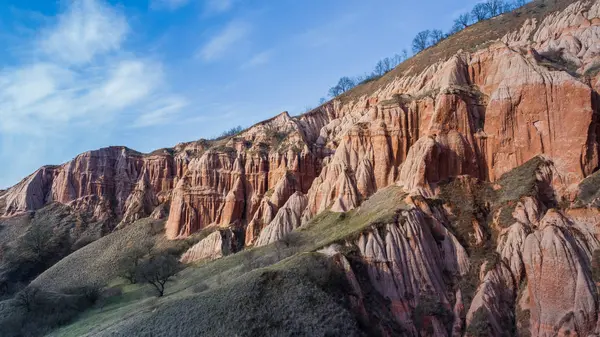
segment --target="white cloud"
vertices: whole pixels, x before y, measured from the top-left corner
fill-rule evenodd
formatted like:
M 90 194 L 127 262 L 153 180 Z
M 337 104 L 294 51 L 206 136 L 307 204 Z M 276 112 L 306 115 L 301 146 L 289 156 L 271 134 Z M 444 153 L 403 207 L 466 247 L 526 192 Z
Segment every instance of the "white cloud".
M 256 54 L 249 60 L 243 64 L 242 64 L 241 68 L 244 69 L 250 68 L 266 64 L 269 62 L 272 56 L 273 52 L 272 50 L 267 50 Z
M 174 117 L 172 116 L 176 114 L 187 105 L 187 101 L 180 97 L 172 97 L 156 103 L 148 107 L 148 111 L 140 115 L 132 126 L 137 128 L 158 125 L 166 123 Z
M 251 27 L 249 24 L 242 22 L 235 21 L 230 23 L 220 32 L 211 38 L 198 52 L 198 56 L 205 61 L 213 61 L 225 54 L 238 42 L 245 38 L 249 34 Z
M 117 119 L 119 123 L 112 124 L 122 127 L 124 123 L 134 123 L 139 126 L 148 126 L 155 122 L 165 122 L 166 111 L 171 116 L 183 107 L 184 98 L 171 93 L 166 85 L 166 80 L 161 63 L 150 58 L 135 57 L 134 53 L 123 48 L 128 25 L 125 16 L 101 0 L 82 0 L 72 2 L 65 12 L 58 17 L 56 24 L 48 26 L 40 35 L 40 39 L 35 45 L 39 47 L 31 52 L 32 62 L 0 69 L 0 133 L 7 135 L 31 135 L 43 138 L 85 125 L 97 127 Z M 146 117 L 148 109 L 154 118 Z
M 74 0 L 66 12 L 59 16 L 56 25 L 42 35 L 40 42 L 41 49 L 48 57 L 72 64 L 78 64 L 90 62 L 98 55 L 113 51 L 118 50 L 124 40 L 129 29 L 127 22 L 123 14 L 103 2 L 94 0 Z
M 170 10 L 175 10 L 185 6 L 191 1 L 189 0 L 152 0 L 151 3 L 150 7 L 155 10 L 159 10 L 163 9 Z

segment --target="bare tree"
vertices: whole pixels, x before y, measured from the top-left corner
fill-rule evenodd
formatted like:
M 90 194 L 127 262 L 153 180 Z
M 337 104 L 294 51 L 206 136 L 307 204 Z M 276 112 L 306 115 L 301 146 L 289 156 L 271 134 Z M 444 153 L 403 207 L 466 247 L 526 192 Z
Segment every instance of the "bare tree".
M 399 54 L 395 54 L 392 58 L 393 68 L 394 68 L 406 60 L 403 56 Z
M 445 38 L 444 34 L 441 30 L 435 29 L 436 30 L 432 30 L 430 34 L 430 43 L 431 45 L 435 45 Z
M 409 53 L 407 49 L 403 49 L 401 55 L 403 60 L 407 60 L 409 57 Z
M 138 270 L 137 274 L 139 279 L 151 285 L 156 289 L 158 297 L 163 297 L 166 283 L 172 279 L 181 269 L 181 263 L 172 255 L 163 253 L 158 255 L 152 256 L 140 262 L 137 269 Z
M 457 32 L 466 28 L 471 24 L 471 16 L 469 13 L 465 13 L 460 15 L 454 20 L 453 31 Z
M 139 246 L 131 249 L 125 254 L 124 260 L 122 264 L 120 275 L 122 277 L 128 281 L 132 284 L 137 283 L 138 279 L 138 267 L 143 258 L 147 256 L 151 251 L 151 249 L 149 249 L 145 246 Z
M 331 97 L 335 97 L 353 88 L 356 84 L 354 80 L 350 78 L 345 76 L 345 77 L 340 78 L 337 85 L 331 88 L 330 87 L 329 94 Z
M 418 33 L 413 40 L 412 45 L 413 52 L 416 54 L 429 47 L 430 30 L 426 30 Z
M 394 65 L 393 64 L 393 60 L 388 57 L 387 57 L 377 62 L 376 67 L 375 66 L 374 74 L 378 76 L 381 76 L 393 69 Z
M 473 8 L 471 12 L 471 14 L 473 21 L 478 22 L 485 20 L 489 18 L 489 13 L 486 4 L 482 3 L 477 3 Z
M 506 7 L 505 1 L 501 0 L 487 0 L 484 4 L 485 7 L 488 13 L 488 17 L 494 17 L 503 13 Z
M 322 105 L 327 102 L 327 99 L 325 97 L 321 97 L 319 101 L 319 104 Z
M 243 127 L 241 126 L 237 126 L 222 132 L 218 138 L 217 136 L 217 139 L 221 139 L 236 135 L 242 131 L 243 131 Z
M 29 259 L 36 261 L 42 261 L 45 256 L 52 250 L 54 243 L 53 231 L 51 227 L 38 224 L 36 224 L 31 226 L 29 230 L 22 238 L 19 246 L 22 254 L 26 254 Z

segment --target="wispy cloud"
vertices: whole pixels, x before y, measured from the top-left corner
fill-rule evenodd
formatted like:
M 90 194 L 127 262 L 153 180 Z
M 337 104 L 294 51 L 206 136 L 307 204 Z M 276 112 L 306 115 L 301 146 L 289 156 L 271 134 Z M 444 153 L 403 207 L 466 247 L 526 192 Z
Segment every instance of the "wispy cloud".
M 150 8 L 156 10 L 175 10 L 185 6 L 190 3 L 190 0 L 151 0 L 150 4 Z
M 236 43 L 247 37 L 251 30 L 251 26 L 247 23 L 238 21 L 232 21 L 225 28 L 209 39 L 209 41 L 201 47 L 197 54 L 197 56 L 207 62 L 216 60 L 217 59 L 224 55 L 234 47 Z
M 51 29 L 42 33 L 42 38 L 39 42 L 41 49 L 47 56 L 72 64 L 76 64 L 90 62 L 95 56 L 119 49 L 129 29 L 125 17 L 113 8 L 95 0 L 73 1 L 67 12 L 58 16 L 58 23 Z
M 242 69 L 246 69 L 255 67 L 266 64 L 271 60 L 273 54 L 273 50 L 266 50 L 261 52 L 260 52 L 251 57 L 247 62 L 243 63 L 241 67 Z
M 101 0 L 82 0 L 72 2 L 65 12 L 59 16 L 55 23 L 48 26 L 41 32 L 29 59 L 34 61 L 3 69 L 0 74 L 0 133 L 44 137 L 85 124 L 97 126 L 117 118 L 133 118 L 138 126 L 146 126 L 165 121 L 155 117 L 166 114 L 155 112 L 168 106 L 170 116 L 184 105 L 171 102 L 184 102 L 185 99 L 169 92 L 160 61 L 145 57 L 137 57 L 130 51 L 124 48 L 125 37 L 129 29 L 125 15 Z M 132 111 L 139 113 L 132 117 Z
M 174 119 L 174 117 L 180 110 L 188 105 L 188 102 L 184 99 L 180 97 L 171 97 L 162 101 L 158 101 L 147 107 L 147 111 L 140 115 L 136 120 L 132 126 L 136 128 L 145 127 L 164 124 Z

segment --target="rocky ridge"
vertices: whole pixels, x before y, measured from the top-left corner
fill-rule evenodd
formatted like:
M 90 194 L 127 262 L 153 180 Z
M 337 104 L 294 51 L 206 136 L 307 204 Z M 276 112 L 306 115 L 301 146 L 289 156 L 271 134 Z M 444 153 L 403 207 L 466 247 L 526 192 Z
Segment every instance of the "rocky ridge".
M 518 11 L 521 25 L 483 45 L 467 48 L 418 68 L 419 55 L 381 79 L 350 92 L 297 118 L 283 113 L 226 139 L 181 144 L 146 155 L 119 146 L 84 153 L 64 165 L 43 167 L 0 195 L 0 215 L 8 217 L 39 209 L 52 202 L 65 204 L 114 230 L 146 217 L 165 218 L 167 238 L 180 239 L 212 226 L 221 228 L 189 250 L 181 259 L 186 262 L 217 258 L 235 251 L 232 242 L 244 242 L 247 247 L 271 244 L 325 211 L 350 212 L 383 188 L 396 184 L 409 194 L 408 209 L 401 210 L 397 217 L 343 243 L 357 249 L 358 261 L 334 254 L 359 293 L 361 289 L 356 263 L 365 266 L 370 286 L 390 301 L 390 310 L 409 335 L 477 335 L 482 320 L 488 321 L 486 335 L 505 336 L 507 326 L 514 326 L 518 335 L 555 336 L 600 334 L 598 290 L 590 272 L 592 253 L 600 247 L 600 230 L 594 185 L 600 154 L 600 1 L 535 1 Z M 461 43 L 470 34 L 477 34 L 477 24 L 432 48 L 443 48 L 445 43 Z M 433 298 L 442 311 L 424 310 Z M 507 13 L 488 22 L 500 21 L 518 13 Z M 415 309 L 423 314 L 415 319 Z

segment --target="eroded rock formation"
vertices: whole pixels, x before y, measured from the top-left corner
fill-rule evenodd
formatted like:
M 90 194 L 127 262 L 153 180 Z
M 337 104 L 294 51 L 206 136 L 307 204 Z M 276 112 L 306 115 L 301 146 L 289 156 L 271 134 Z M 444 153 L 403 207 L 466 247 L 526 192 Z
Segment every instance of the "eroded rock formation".
M 144 155 L 120 146 L 87 152 L 62 165 L 44 167 L 0 195 L 0 215 L 6 217 L 41 208 L 52 202 L 64 203 L 95 220 L 103 220 L 119 228 L 145 217 L 166 218 L 166 236 L 170 239 L 184 238 L 210 226 L 221 228 L 187 251 L 182 260 L 187 262 L 224 256 L 234 231 L 246 246 L 271 244 L 324 211 L 346 212 L 356 208 L 386 186 L 399 185 L 409 194 L 410 209 L 403 209 L 396 220 L 374 226 L 346 244 L 357 247 L 373 288 L 391 303 L 391 310 L 408 335 L 458 335 L 485 328 L 488 335 L 502 336 L 506 326 L 515 327 L 515 334 L 526 330 L 533 336 L 575 335 L 586 336 L 600 333 L 598 291 L 590 273 L 592 253 L 600 247 L 599 189 L 600 137 L 600 1 L 534 1 L 517 13 L 508 13 L 469 28 L 414 57 L 380 79 L 356 88 L 302 116 L 292 117 L 285 112 L 230 137 L 186 143 Z M 348 259 L 338 256 L 356 295 L 355 308 L 364 308 L 364 291 Z M 468 37 L 481 36 L 483 24 L 488 24 L 487 40 L 471 47 Z M 518 26 L 491 30 L 508 22 L 518 22 Z M 442 311 L 424 310 L 433 301 Z M 456 280 L 468 280 L 468 287 Z M 423 315 L 415 319 L 415 309 Z M 480 325 L 483 317 L 489 324 Z

